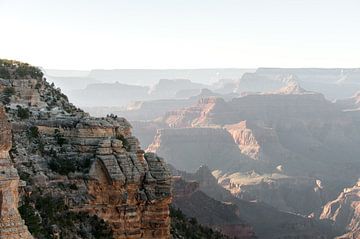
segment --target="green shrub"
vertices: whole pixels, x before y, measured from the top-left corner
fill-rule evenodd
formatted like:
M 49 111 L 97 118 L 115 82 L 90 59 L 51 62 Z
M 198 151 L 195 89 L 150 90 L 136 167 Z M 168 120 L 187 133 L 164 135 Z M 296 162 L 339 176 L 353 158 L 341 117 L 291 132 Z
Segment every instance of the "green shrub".
M 61 229 L 60 238 L 79 238 L 106 239 L 113 238 L 112 232 L 109 226 L 101 219 L 96 216 L 91 216 L 82 212 L 72 212 L 64 202 L 64 198 L 40 195 L 39 192 L 35 192 L 29 196 L 25 197 L 24 204 L 19 209 L 21 215 L 33 236 L 37 238 L 52 238 L 52 227 L 56 226 Z
M 80 158 L 61 158 L 56 155 L 56 153 L 52 153 L 52 158 L 49 162 L 49 168 L 53 171 L 58 173 L 62 175 L 67 175 L 72 172 L 76 172 L 88 173 L 90 169 L 91 163 L 91 159 L 89 158 L 84 158 L 86 159 Z
M 19 211 L 23 220 L 24 220 L 30 232 L 33 236 L 37 237 L 42 234 L 44 234 L 43 227 L 41 222 L 41 218 L 39 214 L 37 214 L 35 208 L 31 206 L 28 202 L 24 202 L 26 203 L 20 207 L 19 206 Z
M 3 91 L 0 98 L 1 98 L 1 102 L 5 105 L 10 103 L 10 99 L 13 94 L 14 96 L 15 91 L 13 87 L 6 87 Z
M 63 146 L 63 145 L 68 143 L 67 141 L 62 134 L 61 134 L 59 129 L 55 129 L 54 133 L 54 137 L 58 145 Z
M 0 66 L 0 78 L 5 79 L 10 79 L 11 75 L 10 77 L 10 73 L 7 68 Z
M 28 108 L 22 108 L 21 106 L 17 106 L 17 115 L 21 120 L 28 119 L 30 116 L 30 112 Z
M 201 239 L 205 238 L 210 239 L 231 239 L 217 231 L 215 231 L 208 227 L 200 225 L 195 218 L 187 218 L 178 207 L 176 210 L 174 207 L 170 206 L 171 228 L 171 234 L 177 238 L 197 239 Z
M 25 63 L 22 63 L 16 68 L 15 73 L 17 77 L 21 78 L 29 76 L 35 79 L 44 77 L 42 71 L 38 68 Z
M 71 184 L 70 183 L 69 188 L 73 190 L 78 190 L 78 188 L 76 184 Z
M 41 83 L 38 82 L 35 86 L 35 89 L 40 89 L 41 87 Z
M 32 126 L 28 128 L 27 134 L 29 139 L 35 139 L 39 138 L 39 132 L 37 127 L 36 126 Z
M 6 87 L 3 92 L 3 94 L 11 96 L 15 94 L 15 89 L 12 87 Z
M 58 158 L 56 157 L 57 158 L 52 158 L 49 163 L 49 168 L 53 171 L 58 173 L 62 175 L 67 175 L 71 172 L 75 172 L 76 170 L 76 164 L 73 160 L 67 159 Z
M 127 139 L 122 135 L 117 135 L 116 137 L 117 139 L 122 141 L 123 147 L 127 150 L 125 151 L 130 151 L 130 145 Z

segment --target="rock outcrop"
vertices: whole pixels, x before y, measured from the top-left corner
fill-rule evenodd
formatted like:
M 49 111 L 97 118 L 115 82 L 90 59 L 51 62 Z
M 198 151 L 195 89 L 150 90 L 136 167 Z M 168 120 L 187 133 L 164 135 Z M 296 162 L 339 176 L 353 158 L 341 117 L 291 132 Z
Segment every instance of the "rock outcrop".
M 1 81 L 2 91 L 11 92 L 7 106 L 7 113 L 13 128 L 13 146 L 11 152 L 12 159 L 21 177 L 27 184 L 21 195 L 22 214 L 29 229 L 36 237 L 57 238 L 96 238 L 100 237 L 122 239 L 149 238 L 166 239 L 170 238 L 170 228 L 169 205 L 171 201 L 171 175 L 162 158 L 152 153 L 145 154 L 141 149 L 138 140 L 131 134 L 131 125 L 123 118 L 112 116 L 101 118 L 93 118 L 69 103 L 66 96 L 49 84 L 42 77 L 41 72 L 31 73 L 34 68 L 22 63 L 6 61 L 1 66 L 10 73 L 10 77 Z M 14 194 L 13 200 L 10 205 L 16 206 L 18 195 Z M 12 190 L 16 192 L 17 185 L 14 179 Z M 1 214 L 6 213 L 1 207 Z M 36 225 L 41 221 L 41 227 Z
M 258 68 L 256 72 L 244 74 L 238 81 L 235 89 L 239 92 L 267 92 L 276 90 L 287 85 L 288 83 L 295 82 L 303 87 L 312 91 L 320 92 L 325 95 L 329 99 L 339 99 L 352 96 L 355 92 L 360 90 L 358 82 L 359 76 L 359 69 L 355 68 L 351 69 L 331 68 L 333 69 L 310 68 Z
M 359 91 L 351 97 L 343 99 L 336 100 L 335 103 L 337 106 L 343 110 L 348 111 L 354 111 L 359 110 L 360 106 L 360 91 Z
M 340 239 L 354 239 L 360 237 L 360 181 L 358 181 L 357 184 L 350 188 L 345 188 L 341 194 L 335 200 L 331 201 L 325 205 L 322 213 L 320 217 L 322 219 L 327 219 L 332 221 L 334 226 L 346 232 L 344 235 L 337 237 Z
M 193 171 L 200 167 L 202 165 L 207 165 L 212 168 L 224 167 L 229 168 L 244 161 L 245 157 L 241 155 L 240 150 L 234 142 L 230 134 L 226 130 L 218 128 L 186 128 L 172 129 L 162 129 L 158 131 L 152 144 L 148 147 L 147 151 L 154 152 L 167 158 L 167 162 L 173 165 L 180 170 Z
M 211 198 L 201 191 L 198 190 L 198 182 L 188 182 L 177 176 L 174 181 L 174 197 L 173 206 L 176 208 L 180 208 L 187 216 L 196 218 L 201 224 L 209 226 L 215 230 L 219 230 L 224 234 L 232 238 L 235 237 L 239 239 L 252 239 L 256 238 L 252 227 L 244 222 L 240 217 L 240 213 L 236 205 L 224 203 Z M 209 210 L 212 213 L 209 215 Z
M 262 203 L 243 200 L 236 197 L 217 183 L 217 181 L 208 167 L 202 166 L 194 173 L 188 173 L 171 168 L 174 176 L 183 180 L 178 180 L 174 192 L 174 204 L 179 207 L 186 214 L 190 216 L 195 216 L 205 223 L 218 222 L 218 228 L 228 235 L 236 235 L 230 233 L 236 233 L 246 238 L 255 234 L 257 238 L 272 239 L 293 239 L 332 238 L 339 232 L 334 230 L 328 222 L 320 222 L 315 219 L 281 211 Z M 223 216 L 226 211 L 226 217 Z M 200 186 L 197 189 L 196 185 Z
M 342 189 L 358 178 L 360 163 L 357 156 L 360 152 L 357 146 L 360 142 L 358 122 L 360 118 L 355 112 L 343 111 L 335 104 L 327 100 L 321 94 L 302 90 L 294 82 L 282 93 L 268 93 L 247 95 L 227 101 L 220 98 L 201 99 L 193 106 L 166 113 L 161 122 L 171 129 L 160 130 L 155 138 L 151 149 L 168 158 L 169 152 L 175 152 L 169 162 L 179 169 L 192 171 L 204 163 L 212 170 L 218 170 L 222 185 L 241 198 L 266 202 L 277 208 L 307 215 L 314 213 L 318 216 L 324 203 L 337 196 Z M 218 134 L 199 137 L 196 132 L 207 132 L 209 127 L 215 132 L 220 132 L 223 128 L 230 133 L 232 140 L 228 140 Z M 181 136 L 171 137 L 170 132 L 184 132 Z M 317 203 L 310 205 L 307 198 Z M 294 198 L 302 198 L 300 203 Z M 191 155 L 186 152 L 191 151 Z M 206 154 L 212 152 L 210 156 Z
M 11 125 L 8 123 L 3 106 L 1 104 L 0 106 L 0 169 L 1 173 L 0 178 L 0 239 L 33 239 L 29 232 L 22 219 L 18 211 L 18 206 L 19 196 L 18 192 L 19 182 L 19 177 L 16 169 L 13 167 L 8 153 L 11 148 Z

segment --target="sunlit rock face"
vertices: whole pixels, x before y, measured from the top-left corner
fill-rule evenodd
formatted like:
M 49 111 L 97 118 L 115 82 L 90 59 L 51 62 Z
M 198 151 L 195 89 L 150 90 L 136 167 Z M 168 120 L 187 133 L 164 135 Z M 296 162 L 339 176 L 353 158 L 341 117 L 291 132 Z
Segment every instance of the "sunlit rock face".
M 153 142 L 148 148 L 167 158 L 177 168 L 189 171 L 193 171 L 202 164 L 206 164 L 214 172 L 221 185 L 230 190 L 234 195 L 247 200 L 254 200 L 264 202 L 282 210 L 308 215 L 314 213 L 317 217 L 321 213 L 322 207 L 327 201 L 337 196 L 339 191 L 351 184 L 358 176 L 360 165 L 358 158 L 360 151 L 358 146 L 360 142 L 359 111 L 347 111 L 340 108 L 338 104 L 330 102 L 321 94 L 304 90 L 297 84 L 293 82 L 287 82 L 285 87 L 268 93 L 249 94 L 227 101 L 220 98 L 213 98 L 201 99 L 193 106 L 169 112 L 160 121 L 170 129 L 159 130 Z M 215 133 L 200 137 L 196 132 L 211 132 Z M 221 130 L 226 130 L 232 138 L 225 137 Z M 179 152 L 173 154 L 169 152 Z
M 85 118 L 73 122 L 75 127 L 57 127 L 60 122 L 44 121 L 37 121 L 38 130 L 48 142 L 54 141 L 54 132 L 58 129 L 68 142 L 68 151 L 64 153 L 64 157 L 82 161 L 88 160 L 92 162 L 88 173 L 86 182 L 74 179 L 80 189 L 83 185 L 85 198 L 79 198 L 79 194 L 67 195 L 68 204 L 74 211 L 83 212 L 98 216 L 107 222 L 113 230 L 114 238 L 169 238 L 169 217 L 168 206 L 171 201 L 170 188 L 170 175 L 163 160 L 154 154 L 146 154 L 140 149 L 138 140 L 131 135 L 130 125 L 126 120 L 107 118 L 103 119 Z M 62 151 L 59 147 L 56 152 Z
M 320 217 L 322 219 L 328 219 L 333 221 L 334 226 L 346 232 L 343 236 L 337 237 L 342 239 L 351 238 L 360 238 L 360 180 L 353 187 L 349 188 L 345 188 L 341 194 L 334 200 L 326 204 Z
M 224 233 L 230 236 L 236 236 L 240 238 L 252 238 L 255 234 L 258 238 L 275 239 L 284 238 L 282 239 L 331 238 L 339 234 L 329 223 L 311 218 L 278 210 L 263 203 L 246 201 L 235 196 L 229 191 L 219 185 L 216 179 L 212 174 L 209 168 L 205 166 L 201 166 L 195 173 L 190 173 L 178 170 L 170 166 L 174 177 L 173 204 L 181 208 L 184 213 L 190 216 L 194 216 L 204 223 L 220 230 Z
M 19 181 L 19 177 L 16 169 L 12 166 L 8 152 L 11 148 L 11 125 L 8 123 L 3 106 L 0 105 L 0 172 L 1 170 L 0 179 L 0 238 L 5 239 L 9 238 L 16 239 L 31 239 L 32 237 L 28 231 L 18 211 L 18 205 L 19 197 L 18 193 Z
M 2 192 L 1 216 L 5 228 L 11 220 L 9 229 L 0 230 L 1 238 L 31 238 L 17 210 L 17 202 L 20 197 L 21 206 L 28 212 L 34 212 L 34 218 L 28 218 L 25 212 L 25 223 L 32 223 L 29 229 L 35 237 L 50 238 L 84 238 L 88 239 L 103 238 L 128 239 L 152 238 L 170 239 L 170 226 L 169 205 L 171 201 L 171 175 L 165 164 L 163 159 L 152 153 L 145 154 L 136 137 L 132 136 L 131 126 L 126 119 L 115 116 L 100 118 L 89 117 L 89 115 L 68 102 L 67 97 L 47 82 L 36 69 L 18 62 L 5 62 L 0 66 L 9 71 L 10 78 L 0 80 L 0 93 L 9 93 L 6 113 L 13 130 L 11 135 L 10 125 L 1 119 L 1 158 L 6 175 Z M 14 168 L 8 165 L 9 159 L 8 152 L 10 148 L 13 163 L 26 185 L 20 196 L 17 191 L 19 179 Z M 20 67 L 24 68 L 20 78 L 19 71 Z M 1 117 L 5 117 L 5 112 L 1 110 Z M 37 223 L 41 223 L 41 227 L 35 227 Z M 12 136 L 13 146 L 9 143 Z M 40 203 L 47 199 L 46 203 Z

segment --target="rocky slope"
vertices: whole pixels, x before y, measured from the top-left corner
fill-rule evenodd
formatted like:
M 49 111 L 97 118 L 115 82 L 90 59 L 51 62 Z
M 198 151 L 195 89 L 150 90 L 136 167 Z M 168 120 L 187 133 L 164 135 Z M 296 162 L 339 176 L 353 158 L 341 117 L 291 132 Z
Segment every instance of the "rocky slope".
M 92 118 L 69 103 L 65 95 L 46 82 L 38 69 L 22 63 L 1 60 L 1 71 L 8 73 L 1 82 L 0 93 L 6 93 L 6 108 L 13 130 L 13 146 L 11 150 L 11 158 L 21 178 L 28 185 L 22 190 L 20 211 L 31 233 L 37 238 L 145 238 L 170 238 L 170 230 L 169 205 L 171 200 L 170 187 L 171 176 L 163 160 L 154 154 L 144 154 L 137 139 L 131 134 L 131 125 L 123 118 L 112 117 L 100 118 Z M 13 181 L 14 200 L 11 205 L 16 206 L 16 176 Z M 2 209 L 1 214 L 7 212 Z
M 31 239 L 32 237 L 29 232 L 22 219 L 18 211 L 18 204 L 19 196 L 18 192 L 19 182 L 19 177 L 16 169 L 12 166 L 8 152 L 11 148 L 11 125 L 8 123 L 4 108 L 0 105 L 0 168 L 1 172 L 0 179 L 0 210 L 1 208 L 0 217 L 0 238 L 3 239 L 11 238 L 16 239 Z
M 336 100 L 335 103 L 337 106 L 344 110 L 350 111 L 354 111 L 359 110 L 360 106 L 360 92 L 356 92 L 353 96 L 348 98 Z
M 241 198 L 265 202 L 280 209 L 306 215 L 313 213 L 318 216 L 322 207 L 327 201 L 336 197 L 341 190 L 358 178 L 360 163 L 357 157 L 360 152 L 357 146 L 360 142 L 358 122 L 360 118 L 357 111 L 342 111 L 337 105 L 325 99 L 323 95 L 317 93 L 304 91 L 295 84 L 281 93 L 272 93 L 247 95 L 227 101 L 220 98 L 201 99 L 198 103 L 193 106 L 167 113 L 160 122 L 173 129 L 160 130 L 149 149 L 166 157 L 172 157 L 169 162 L 180 169 L 192 170 L 205 163 L 213 170 L 217 170 L 217 177 L 225 187 Z M 219 134 L 224 129 L 231 134 L 232 140 L 228 138 L 228 134 Z M 170 136 L 172 132 L 178 132 L 174 136 Z M 183 140 L 188 134 L 187 142 Z M 203 136 L 199 136 L 198 132 L 202 132 Z M 170 156 L 170 151 L 175 153 Z
M 218 128 L 180 128 L 178 129 L 173 128 L 169 129 L 162 129 L 158 131 L 152 144 L 148 147 L 147 151 L 154 152 L 160 155 L 166 156 L 167 162 L 179 169 L 191 172 L 205 164 L 212 168 L 224 167 L 229 168 L 245 160 L 236 144 L 234 143 L 230 134 L 226 130 Z M 222 160 L 218 160 L 220 157 Z
M 256 238 L 253 229 L 241 219 L 241 215 L 236 205 L 224 203 L 211 198 L 198 189 L 198 184 L 195 182 L 187 182 L 177 176 L 174 181 L 174 187 L 173 191 L 174 195 L 173 206 L 175 208 L 180 208 L 184 214 L 190 217 L 196 218 L 201 224 L 206 225 L 216 230 L 220 231 L 224 234 L 232 238 L 245 239 L 251 239 Z M 209 215 L 209 210 L 212 213 Z
M 216 178 L 212 175 L 210 170 L 206 166 L 202 166 L 194 173 L 187 173 L 171 167 L 173 175 L 177 175 L 178 179 L 174 194 L 174 204 L 179 207 L 187 215 L 196 217 L 201 221 L 208 224 L 218 222 L 217 227 L 229 235 L 240 235 L 246 238 L 252 238 L 255 232 L 256 236 L 261 239 L 284 238 L 290 239 L 301 238 L 332 238 L 339 232 L 332 229 L 329 223 L 325 222 L 320 222 L 314 219 L 280 211 L 263 203 L 251 202 L 237 198 L 228 191 L 218 184 Z
M 360 237 L 360 181 L 358 181 L 357 184 L 350 188 L 346 188 L 336 199 L 326 204 L 320 217 L 322 219 L 328 219 L 332 221 L 334 226 L 346 232 L 343 236 L 337 237 L 344 239 L 354 239 Z
M 204 238 L 209 239 L 230 239 L 230 238 L 211 228 L 199 224 L 195 218 L 190 218 L 185 215 L 179 208 L 176 209 L 170 206 L 171 226 L 171 233 L 173 239 L 182 239 L 187 238 L 200 239 Z

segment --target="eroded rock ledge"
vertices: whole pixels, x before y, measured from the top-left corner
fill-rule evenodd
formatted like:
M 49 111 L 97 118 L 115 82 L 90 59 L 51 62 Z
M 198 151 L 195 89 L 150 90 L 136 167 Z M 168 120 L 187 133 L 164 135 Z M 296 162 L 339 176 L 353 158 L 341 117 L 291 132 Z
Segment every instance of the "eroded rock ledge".
M 2 197 L 8 200 L 2 201 L 1 215 L 4 220 L 13 217 L 12 222 L 19 222 L 11 228 L 14 238 L 31 238 L 16 209 L 19 196 L 17 192 L 19 179 L 15 169 L 11 167 L 7 151 L 11 149 L 12 161 L 25 185 L 21 190 L 20 204 L 25 216 L 31 215 L 24 220 L 35 237 L 48 238 L 99 238 L 99 232 L 105 238 L 128 239 L 152 238 L 163 239 L 170 239 L 170 228 L 169 205 L 171 201 L 171 176 L 162 158 L 152 153 L 145 154 L 138 141 L 131 133 L 131 125 L 124 119 L 113 115 L 103 118 L 93 118 L 68 102 L 67 97 L 43 78 L 41 71 L 24 63 L 0 60 L 2 71 L 8 73 L 8 79 L 0 79 L 0 94 L 6 95 L 6 111 L 12 127 L 13 147 L 8 143 L 1 147 L 1 159 L 7 170 L 7 177 L 11 186 L 2 191 Z M 1 130 L 11 139 L 9 127 L 1 122 Z M 0 234 L 7 232 L 5 224 L 0 224 Z M 8 193 L 12 198 L 5 198 L 3 193 Z M 5 142 L 1 136 L 1 144 Z M 6 211 L 7 207 L 14 210 Z M 3 238 L 13 238 L 7 235 Z
M 18 211 L 18 206 L 19 196 L 18 194 L 19 178 L 17 171 L 12 165 L 10 161 L 10 158 L 8 153 L 11 148 L 11 125 L 8 123 L 3 106 L 0 105 L 0 171 L 0 239 L 31 239 L 32 237 L 28 231 Z

